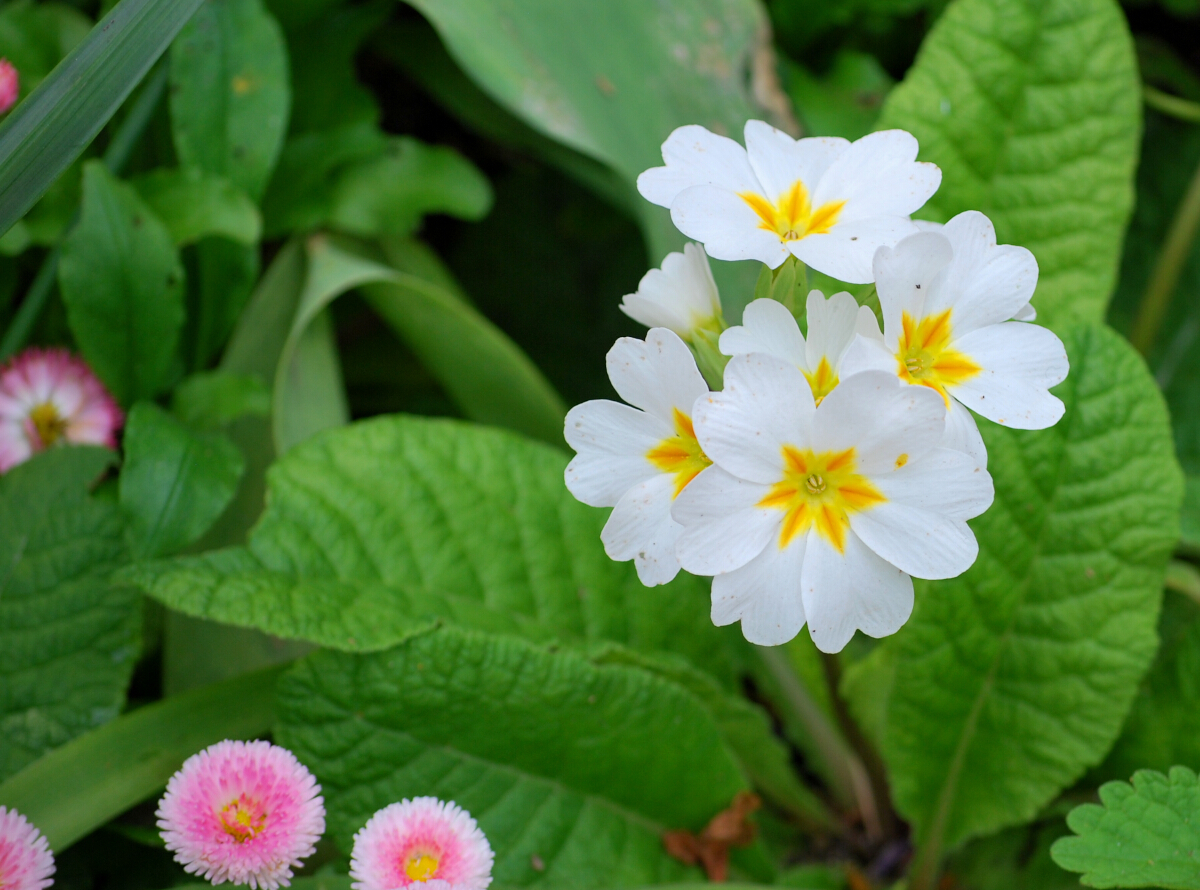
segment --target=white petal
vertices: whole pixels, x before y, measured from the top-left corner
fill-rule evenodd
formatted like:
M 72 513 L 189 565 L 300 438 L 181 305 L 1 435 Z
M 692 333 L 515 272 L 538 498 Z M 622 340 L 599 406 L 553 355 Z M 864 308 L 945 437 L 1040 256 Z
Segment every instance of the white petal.
M 846 221 L 840 220 L 825 234 L 813 234 L 797 241 L 788 242 L 788 248 L 796 257 L 818 271 L 842 281 L 861 284 L 873 281 L 872 258 L 880 247 L 890 247 L 917 231 L 909 219 L 901 216 L 880 216 L 863 219 Z
M 620 309 L 635 320 L 650 327 L 666 327 L 684 339 L 689 337 L 696 328 L 706 325 L 722 313 L 717 289 L 707 258 L 701 246 L 688 242 L 683 253 L 671 252 L 664 260 L 661 269 L 652 269 L 641 279 L 637 292 L 624 297 Z
M 866 511 L 849 514 L 851 528 L 871 550 L 893 565 L 912 576 L 929 579 L 941 579 L 955 577 L 970 567 L 978 554 L 978 543 L 966 522 L 941 513 L 909 506 L 890 500 Z
M 991 476 L 968 454 L 939 447 L 921 459 L 908 463 L 892 472 L 874 476 L 871 480 L 888 501 L 945 515 L 952 519 L 964 521 L 983 514 L 993 502 L 994 490 Z
M 847 292 L 837 293 L 826 300 L 818 289 L 809 293 L 806 304 L 808 331 L 806 346 L 807 369 L 813 370 L 817 368 L 822 358 L 826 359 L 836 372 L 841 357 L 854 336 L 859 307 L 855 299 Z
M 871 370 L 881 371 L 894 375 L 899 374 L 896 356 L 884 346 L 881 334 L 877 340 L 875 336 L 865 336 L 860 333 L 850 344 L 840 363 L 840 375 L 845 378 L 864 371 Z
M 865 338 L 876 341 L 883 345 L 883 335 L 880 329 L 878 319 L 873 311 L 868 306 L 860 306 L 857 312 L 854 329 L 856 334 Z
M 939 444 L 944 432 L 946 407 L 940 395 L 927 387 L 904 385 L 894 373 L 871 370 L 858 373 L 840 382 L 815 411 L 812 436 L 812 449 L 817 453 L 855 448 L 858 472 L 870 476 L 893 471 L 902 454 L 905 461 L 918 460 Z
M 776 231 L 762 228 L 762 221 L 755 211 L 736 192 L 715 186 L 702 185 L 686 189 L 677 196 L 671 205 L 671 216 L 676 227 L 688 237 L 703 243 L 709 256 L 722 260 L 757 260 L 773 268 L 778 267 L 790 253 Z
M 901 332 L 902 313 L 906 311 L 918 322 L 924 315 L 924 304 L 936 278 L 953 260 L 953 252 L 949 240 L 938 232 L 919 232 L 900 241 L 894 249 L 881 248 L 874 256 L 873 264 L 874 278 L 883 313 L 885 341 L 890 348 L 894 348 Z
M 1064 380 L 1070 368 L 1065 348 L 1060 339 L 1049 330 L 1038 325 L 1020 322 L 1007 322 L 976 330 L 955 341 L 953 347 L 967 355 L 984 370 L 962 383 L 947 389 L 956 399 L 983 416 L 1000 424 L 1019 429 L 1042 429 L 1054 425 L 1065 412 L 1062 402 L 1048 392 L 1048 388 Z
M 805 620 L 801 581 L 806 539 L 801 535 L 783 550 L 774 543 L 770 544 L 754 559 L 741 568 L 729 573 L 714 577 L 711 592 L 712 604 L 711 617 L 715 625 L 722 626 L 741 620 L 743 634 L 750 643 L 766 646 L 780 645 L 793 639 L 804 626 Z
M 913 135 L 901 130 L 888 130 L 869 134 L 852 143 L 834 162 L 822 177 L 813 195 L 812 205 L 817 208 L 830 201 L 846 200 L 838 221 L 848 222 L 884 216 L 909 216 L 923 205 L 937 189 L 941 181 L 941 171 L 934 164 L 915 162 L 919 145 Z
M 620 338 L 606 356 L 609 378 L 617 392 L 625 401 L 661 419 L 673 428 L 675 408 L 689 416 L 695 400 L 709 390 L 696 365 L 693 355 L 678 335 L 664 327 L 649 330 L 645 341 L 634 338 Z
M 805 368 L 805 340 L 794 317 L 781 303 L 772 299 L 757 299 L 748 304 L 743 311 L 743 325 L 729 328 L 720 336 L 719 347 L 724 354 L 732 356 L 753 353 L 764 353 Z
M 693 574 L 714 575 L 738 569 L 755 557 L 777 537 L 785 513 L 780 510 L 755 507 L 768 492 L 769 487 L 739 479 L 714 466 L 703 470 L 674 500 L 671 511 L 674 519 L 685 527 L 675 546 L 682 566 Z
M 790 189 L 798 179 L 802 182 L 810 196 L 821 177 L 837 157 L 849 147 L 850 141 L 839 137 L 819 137 L 794 140 L 788 135 L 764 122 L 751 120 L 746 123 L 744 133 L 749 162 L 763 188 L 763 196 L 774 202 Z
M 970 411 L 955 399 L 951 398 L 947 413 L 945 434 L 939 446 L 968 454 L 983 469 L 987 469 L 987 451 L 974 418 Z
M 1012 320 L 1017 321 L 1029 322 L 1035 320 L 1037 316 L 1036 310 L 1031 303 L 1024 306 L 1013 315 Z
M 674 478 L 669 474 L 660 474 L 631 488 L 618 501 L 602 531 L 601 538 L 608 556 L 616 561 L 634 560 L 639 579 L 646 587 L 668 583 L 676 576 L 680 568 L 675 544 L 683 527 L 670 516 L 674 490 Z
M 942 232 L 950 241 L 954 256 L 925 303 L 925 314 L 932 315 L 952 307 L 952 323 L 957 337 L 981 327 L 1009 320 L 1029 303 L 1039 278 L 1037 261 L 1028 249 L 1013 245 L 997 245 L 994 228 L 987 217 L 977 211 L 967 211 L 956 216 L 943 227 Z
M 814 409 L 812 391 L 801 372 L 788 362 L 762 353 L 734 357 L 725 368 L 724 391 L 707 395 L 696 401 L 693 418 L 695 432 L 702 449 L 709 458 L 735 476 L 762 484 L 772 484 L 782 479 L 782 445 L 792 444 L 802 448 L 808 445 Z
M 564 433 L 569 446 L 578 453 L 565 470 L 566 486 L 577 499 L 591 506 L 612 507 L 629 488 L 662 472 L 646 459 L 646 453 L 675 431 L 658 418 L 628 406 L 608 400 L 593 400 L 574 406 L 566 417 Z
M 927 231 L 940 232 L 946 224 L 938 222 L 923 220 L 913 220 L 914 225 L 921 231 Z
M 815 532 L 810 532 L 802 574 L 802 594 L 811 637 L 821 652 L 838 653 L 858 630 L 877 638 L 895 633 L 910 617 L 913 605 L 913 585 L 908 575 L 879 557 L 851 531 L 846 536 L 844 553 L 840 553 Z
M 758 190 L 760 186 L 749 164 L 745 149 L 734 140 L 713 133 L 698 125 L 688 125 L 674 130 L 661 148 L 666 167 L 647 169 L 637 178 L 638 191 L 649 201 L 668 208 L 682 191 L 697 185 L 719 185 L 733 192 Z

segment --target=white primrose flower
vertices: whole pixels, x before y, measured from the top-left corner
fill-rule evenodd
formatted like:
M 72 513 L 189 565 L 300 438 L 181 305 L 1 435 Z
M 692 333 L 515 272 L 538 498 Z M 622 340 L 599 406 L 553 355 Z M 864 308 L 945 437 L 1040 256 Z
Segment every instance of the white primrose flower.
M 667 255 L 660 269 L 652 269 L 643 276 L 636 293 L 625 296 L 620 307 L 625 314 L 650 328 L 659 327 L 668 328 L 686 341 L 690 341 L 698 330 L 719 331 L 723 325 L 722 307 L 706 254 L 700 245 L 687 243 L 683 253 L 673 252 Z
M 1062 402 L 1047 391 L 1066 377 L 1070 367 L 1063 342 L 1048 329 L 1016 319 L 1031 317 L 1029 303 L 1037 283 L 1038 269 L 1033 253 L 1020 246 L 997 245 L 994 227 L 984 214 L 971 210 L 954 217 L 938 231 L 922 231 L 901 241 L 894 249 L 881 248 L 874 258 L 876 285 L 884 317 L 883 339 L 857 338 L 842 361 L 845 375 L 872 368 L 889 371 L 907 383 L 930 388 L 942 396 L 948 409 L 946 446 L 965 451 L 986 467 L 986 449 L 968 408 L 997 423 L 1020 429 L 1041 429 L 1054 425 L 1065 411 Z
M 870 370 L 844 379 L 817 407 L 798 367 L 765 353 L 736 356 L 725 369 L 725 390 L 697 400 L 694 418 L 698 442 L 714 465 L 701 472 L 676 500 L 671 513 L 684 527 L 676 548 L 683 567 L 694 574 L 713 575 L 712 619 L 718 626 L 741 620 L 745 638 L 760 645 L 779 645 L 793 638 L 807 622 L 813 641 L 823 652 L 839 652 L 858 629 L 876 638 L 893 633 L 908 620 L 914 602 L 911 576 L 948 579 L 968 569 L 979 549 L 966 520 L 981 514 L 993 500 L 992 478 L 966 454 L 939 447 L 946 412 L 941 398 L 933 390 L 902 385 L 894 374 Z
M 1012 320 L 1019 321 L 1034 321 L 1037 316 L 1036 310 L 1032 303 L 1028 303 L 1016 312 L 1013 316 Z M 919 220 L 913 220 L 914 225 L 921 231 L 927 231 L 942 232 L 946 224 L 931 221 Z
M 613 386 L 628 405 L 606 400 L 593 400 L 573 407 L 565 420 L 565 440 L 578 453 L 565 470 L 566 486 L 577 499 L 591 506 L 614 508 L 601 534 L 607 555 L 616 561 L 634 560 L 640 581 L 647 586 L 668 583 L 680 569 L 674 546 L 682 527 L 670 516 L 671 503 L 710 462 L 699 446 L 690 420 L 694 403 L 709 390 L 686 344 L 673 332 L 664 328 L 653 328 L 644 340 L 621 337 L 607 355 L 607 370 Z
M 852 143 L 833 137 L 795 139 L 761 121 L 748 121 L 744 131 L 746 147 L 695 124 L 676 129 L 661 147 L 666 166 L 645 170 L 638 178 L 638 189 L 647 200 L 670 209 L 674 223 L 685 235 L 703 243 L 711 257 L 724 260 L 758 260 L 775 269 L 791 254 L 812 267 L 843 282 L 866 283 L 872 280 L 871 260 L 876 249 L 917 231 L 908 216 L 926 202 L 940 185 L 941 171 L 933 164 L 915 162 L 919 146 L 913 135 L 901 130 L 874 132 Z
M 877 320 L 869 308 L 860 306 L 848 292 L 841 292 L 827 299 L 816 289 L 808 294 L 806 306 L 808 337 L 804 338 L 794 317 L 783 305 L 772 299 L 757 299 L 745 307 L 742 325 L 729 328 L 720 336 L 719 347 L 724 354 L 731 356 L 753 353 L 765 353 L 787 361 L 798 367 L 808 381 L 817 406 L 838 384 L 841 358 L 857 334 L 881 339 Z

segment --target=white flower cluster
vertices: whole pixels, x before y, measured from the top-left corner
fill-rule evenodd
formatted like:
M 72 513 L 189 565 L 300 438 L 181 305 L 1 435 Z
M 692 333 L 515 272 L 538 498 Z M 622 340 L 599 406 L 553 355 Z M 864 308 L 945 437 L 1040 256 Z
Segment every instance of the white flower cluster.
M 746 147 L 694 125 L 677 129 L 662 146 L 666 166 L 645 171 L 637 183 L 645 198 L 669 208 L 676 225 L 717 259 L 757 259 L 774 269 L 791 256 L 828 275 L 852 283 L 875 283 L 884 325 L 848 293 L 807 295 L 807 337 L 784 304 L 764 298 L 747 305 L 741 326 L 726 328 L 705 250 L 693 243 L 646 275 L 621 309 L 652 328 L 645 339 L 621 338 L 608 354 L 608 377 L 625 404 L 600 399 L 578 405 L 567 415 L 565 437 L 577 454 L 566 470 L 566 486 L 584 504 L 614 508 L 601 536 L 608 555 L 616 560 L 634 560 L 643 584 L 664 584 L 682 569 L 712 578 L 712 620 L 720 626 L 740 620 L 746 639 L 765 646 L 786 643 L 806 625 L 821 651 L 839 652 L 858 629 L 877 638 L 899 630 L 914 606 L 911 576 L 937 580 L 962 574 L 975 560 L 979 547 L 966 521 L 986 511 L 994 498 L 986 451 L 971 411 L 1006 427 L 1037 430 L 1057 423 L 1065 408 L 1048 390 L 1066 377 L 1069 363 L 1061 340 L 1032 321 L 1038 263 L 1026 248 L 998 244 L 991 222 L 981 212 L 965 211 L 942 226 L 909 220 L 941 184 L 938 167 L 916 161 L 917 141 L 903 130 L 874 133 L 853 143 L 829 137 L 794 140 L 760 121 L 746 124 Z M 689 348 L 699 333 L 720 331 L 719 349 L 728 359 L 721 392 L 711 392 Z

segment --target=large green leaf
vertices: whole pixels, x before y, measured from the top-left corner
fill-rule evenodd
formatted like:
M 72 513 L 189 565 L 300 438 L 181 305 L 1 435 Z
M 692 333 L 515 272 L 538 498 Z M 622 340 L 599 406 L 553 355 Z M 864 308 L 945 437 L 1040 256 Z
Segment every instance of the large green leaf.
M 203 5 L 172 46 L 170 107 L 174 144 L 181 164 L 223 176 L 255 199 L 261 197 L 276 162 L 286 131 L 291 99 L 286 45 L 279 26 L 258 0 L 211 0 Z
M 994 221 L 999 241 L 1023 245 L 1034 252 L 1041 270 L 1035 302 L 1041 320 L 1057 329 L 1075 320 L 1100 321 L 1114 286 L 1122 235 L 1131 213 L 1140 121 L 1140 90 L 1130 34 L 1122 12 L 1114 0 L 959 0 L 949 6 L 927 37 L 915 64 L 889 97 L 877 127 L 908 129 L 921 141 L 921 159 L 936 162 L 943 170 L 943 184 L 920 215 L 943 220 L 968 208 L 983 211 Z
M 19 72 L 21 96 L 27 96 L 64 57 L 87 36 L 93 23 L 78 10 L 65 4 L 55 2 L 35 3 L 30 0 L 18 0 L 7 4 L 0 11 L 0 56 L 10 61 Z
M 184 318 L 183 289 L 184 271 L 169 233 L 131 187 L 113 178 L 100 161 L 90 161 L 84 167 L 83 198 L 80 222 L 65 242 L 57 274 L 71 329 L 85 358 L 120 403 L 128 405 L 139 399 L 153 397 L 168 385 Z
M 261 235 L 261 218 L 256 206 L 246 195 L 222 177 L 190 168 L 181 170 L 159 169 L 135 178 L 131 183 L 146 203 L 164 223 L 177 245 L 189 244 L 208 236 L 221 236 L 243 244 L 255 244 Z
M 897 805 L 913 824 L 917 838 L 934 850 L 1023 821 L 1103 757 L 1115 739 L 1157 644 L 1155 630 L 1166 560 L 1177 537 L 1181 482 L 1162 399 L 1139 357 L 1126 342 L 1105 328 L 1080 326 L 1065 335 L 1072 373 L 1054 392 L 1066 403 L 1066 415 L 1046 431 L 1016 431 L 980 422 L 997 491 L 994 505 L 972 524 L 981 549 L 976 564 L 956 580 L 918 583 L 915 613 L 902 631 L 877 648 L 849 688 L 867 692 L 856 697 L 861 712 L 876 712 Z
M 503 431 L 448 421 L 396 416 L 363 422 L 313 438 L 288 452 L 270 471 L 268 505 L 246 548 L 136 566 L 127 576 L 160 601 L 187 614 L 351 650 L 383 648 L 445 621 L 472 627 L 564 639 L 613 640 L 642 650 L 673 649 L 728 680 L 733 672 L 727 645 L 737 630 L 713 628 L 708 617 L 706 584 L 687 575 L 664 587 L 642 588 L 630 563 L 612 563 L 598 539 L 605 515 L 574 501 L 562 483 L 566 454 Z
M 1132 783 L 1112 782 L 1100 787 L 1101 805 L 1089 804 L 1078 807 L 1068 815 L 1068 825 L 1078 836 L 1059 839 L 1051 850 L 1057 864 L 1070 871 L 1083 873 L 1081 883 L 1095 888 L 1163 888 L 1167 890 L 1200 890 L 1200 871 L 1196 859 L 1200 846 L 1200 783 L 1192 770 L 1177 766 L 1167 775 L 1146 769 L 1133 774 Z
M 416 637 L 394 649 L 365 656 L 323 651 L 306 659 L 279 681 L 276 737 L 311 768 L 323 785 L 333 837 L 344 852 L 350 849 L 352 837 L 376 809 L 401 798 L 429 794 L 456 801 L 477 819 L 496 853 L 495 881 L 506 885 L 555 884 L 621 886 L 677 880 L 688 872 L 665 853 L 659 835 L 666 828 L 700 829 L 746 785 L 708 710 L 683 688 L 635 668 L 600 667 L 569 651 L 554 652 L 520 641 L 445 629 Z M 540 858 L 545 870 L 535 869 L 533 856 Z
M 0 611 L 0 777 L 7 777 L 49 750 L 117 716 L 124 702 L 125 690 L 137 655 L 141 602 L 135 591 L 110 587 L 106 578 L 125 559 L 124 526 L 117 505 L 88 497 L 88 488 L 113 460 L 110 451 L 91 447 L 67 447 L 50 450 L 0 477 L 0 558 L 4 567 Z

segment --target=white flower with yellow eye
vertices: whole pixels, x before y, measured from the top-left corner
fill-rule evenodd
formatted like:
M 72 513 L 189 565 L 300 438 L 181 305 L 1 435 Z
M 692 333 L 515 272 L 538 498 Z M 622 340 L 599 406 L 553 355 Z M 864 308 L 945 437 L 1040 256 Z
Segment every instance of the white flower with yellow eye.
M 906 383 L 925 387 L 941 395 L 948 410 L 946 446 L 970 453 L 986 467 L 986 450 L 968 408 L 997 423 L 1019 429 L 1043 429 L 1056 423 L 1065 411 L 1062 402 L 1047 390 L 1066 378 L 1070 366 L 1062 341 L 1048 329 L 1018 319 L 1033 317 L 1029 303 L 1037 283 L 1038 265 L 1031 252 L 1021 246 L 997 245 L 993 226 L 984 214 L 971 210 L 954 217 L 938 231 L 922 231 L 901 241 L 894 249 L 881 248 L 874 260 L 876 285 L 884 319 L 883 339 L 858 338 L 842 360 L 845 375 L 872 368 L 890 372 Z
M 734 357 L 725 370 L 725 389 L 696 401 L 694 422 L 699 445 L 712 462 L 676 499 L 671 513 L 684 527 L 676 548 L 683 567 L 694 574 L 713 575 L 712 620 L 719 626 L 740 620 L 745 638 L 760 645 L 779 645 L 793 638 L 807 622 L 812 639 L 823 652 L 839 652 L 858 629 L 876 638 L 894 633 L 908 619 L 914 602 L 911 576 L 948 579 L 968 569 L 979 549 L 966 520 L 981 514 L 993 500 L 992 478 L 966 454 L 939 447 L 946 413 L 941 398 L 932 390 L 902 385 L 894 374 L 870 370 L 845 379 L 817 406 L 800 370 L 789 362 L 761 353 Z
M 691 341 L 698 330 L 720 331 L 723 326 L 722 307 L 706 254 L 700 245 L 687 243 L 683 253 L 672 252 L 664 259 L 661 269 L 652 269 L 641 279 L 637 292 L 625 296 L 620 307 L 625 314 L 650 328 L 659 327 L 668 328 L 686 341 Z
M 685 235 L 703 243 L 710 256 L 724 260 L 758 260 L 775 269 L 791 254 L 813 268 L 842 281 L 864 283 L 872 281 L 872 258 L 877 247 L 893 244 L 916 229 L 908 216 L 922 206 L 940 185 L 941 171 L 933 164 L 916 162 L 918 143 L 912 135 L 899 129 L 872 133 L 852 143 L 833 137 L 795 139 L 761 121 L 748 121 L 744 131 L 746 147 L 695 124 L 676 129 L 661 147 L 666 166 L 647 170 L 638 177 L 638 189 L 647 200 L 670 209 L 674 223 Z
M 648 586 L 668 583 L 680 569 L 674 546 L 682 527 L 670 517 L 671 503 L 710 462 L 698 445 L 690 419 L 694 403 L 709 390 L 686 344 L 673 332 L 664 328 L 653 328 L 644 341 L 621 337 L 607 355 L 607 370 L 613 386 L 627 404 L 598 399 L 578 405 L 567 414 L 564 437 L 577 454 L 565 471 L 566 486 L 577 499 L 590 506 L 614 508 L 601 534 L 606 553 L 616 561 L 634 560 L 640 580 Z
M 790 362 L 803 373 L 809 384 L 817 406 L 838 384 L 841 359 L 856 334 L 881 339 L 877 319 L 868 307 L 860 307 L 849 293 L 841 292 L 826 299 L 820 291 L 814 290 L 808 294 L 806 306 L 808 338 L 802 334 L 794 317 L 781 303 L 770 299 L 755 300 L 745 307 L 742 325 L 729 328 L 721 336 L 719 346 L 724 354 L 731 356 L 753 353 L 765 353 Z

